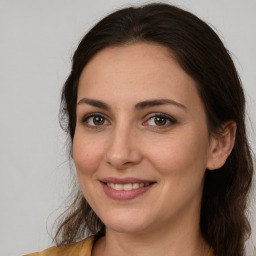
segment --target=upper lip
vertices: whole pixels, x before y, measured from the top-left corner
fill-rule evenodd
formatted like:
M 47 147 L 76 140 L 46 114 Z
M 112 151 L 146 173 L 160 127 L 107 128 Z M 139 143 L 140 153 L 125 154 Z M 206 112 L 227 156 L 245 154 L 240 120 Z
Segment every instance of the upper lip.
M 155 181 L 151 180 L 140 179 L 136 178 L 129 177 L 125 178 L 108 177 L 101 179 L 100 181 L 104 183 L 109 183 L 120 184 L 137 183 L 155 183 Z

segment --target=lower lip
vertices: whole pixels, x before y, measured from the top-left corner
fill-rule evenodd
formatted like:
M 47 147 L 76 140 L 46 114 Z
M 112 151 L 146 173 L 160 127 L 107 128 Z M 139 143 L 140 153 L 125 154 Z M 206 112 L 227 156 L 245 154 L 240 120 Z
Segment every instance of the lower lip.
M 104 183 L 102 183 L 104 192 L 106 193 L 106 195 L 113 199 L 118 200 L 128 200 L 133 199 L 143 194 L 152 188 L 152 187 L 155 183 L 152 184 L 145 187 L 141 187 L 136 189 L 130 190 L 116 190 L 109 187 Z

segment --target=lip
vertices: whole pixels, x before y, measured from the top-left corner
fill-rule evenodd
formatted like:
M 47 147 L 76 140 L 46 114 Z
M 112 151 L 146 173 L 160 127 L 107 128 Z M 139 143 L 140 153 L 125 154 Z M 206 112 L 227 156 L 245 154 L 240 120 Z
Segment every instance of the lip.
M 150 190 L 156 183 L 155 181 L 138 179 L 136 178 L 124 178 L 122 179 L 111 177 L 107 178 L 105 178 L 101 180 L 100 181 L 103 187 L 103 189 L 106 195 L 112 199 L 119 200 L 130 200 L 138 197 Z M 106 183 L 124 184 L 131 183 L 149 183 L 149 185 L 145 187 L 141 187 L 136 189 L 128 190 L 117 190 L 113 189 L 110 187 L 108 187 Z
M 131 183 L 155 183 L 155 181 L 151 180 L 147 180 L 135 178 L 130 177 L 124 178 L 106 177 L 108 178 L 104 178 L 100 180 L 101 182 L 106 183 L 124 184 Z

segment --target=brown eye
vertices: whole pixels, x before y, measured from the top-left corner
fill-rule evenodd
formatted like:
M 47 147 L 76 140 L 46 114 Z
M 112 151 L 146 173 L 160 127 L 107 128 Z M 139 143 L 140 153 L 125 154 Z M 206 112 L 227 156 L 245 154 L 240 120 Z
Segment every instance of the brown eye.
M 165 117 L 156 117 L 155 116 L 154 121 L 157 126 L 164 126 L 166 124 L 167 120 Z
M 177 123 L 176 119 L 175 119 L 169 115 L 162 113 L 158 113 L 150 117 L 147 121 L 143 123 L 144 125 L 149 126 L 156 128 L 162 129 L 167 128 Z
M 93 121 L 94 125 L 103 125 L 105 121 L 105 119 L 103 117 L 99 116 L 95 116 L 94 118 L 93 116 Z
M 96 128 L 100 126 L 108 125 L 109 123 L 107 119 L 103 116 L 102 116 L 99 114 L 91 114 L 87 116 L 82 120 L 82 123 L 84 123 L 89 127 Z

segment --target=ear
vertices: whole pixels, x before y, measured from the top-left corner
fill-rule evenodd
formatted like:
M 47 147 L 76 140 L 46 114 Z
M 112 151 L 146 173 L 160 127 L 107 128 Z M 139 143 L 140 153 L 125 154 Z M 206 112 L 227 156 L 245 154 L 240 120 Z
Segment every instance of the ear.
M 210 170 L 213 170 L 218 169 L 222 167 L 226 161 L 232 150 L 235 142 L 236 132 L 237 126 L 235 122 L 233 121 L 228 121 L 221 126 L 218 132 L 213 135 L 212 136 L 210 143 L 210 149 L 207 161 L 207 165 L 206 168 Z

